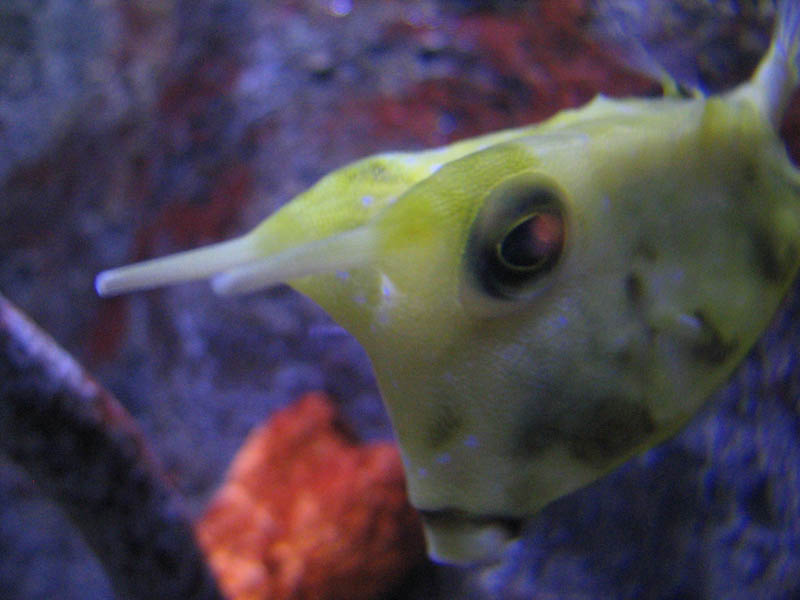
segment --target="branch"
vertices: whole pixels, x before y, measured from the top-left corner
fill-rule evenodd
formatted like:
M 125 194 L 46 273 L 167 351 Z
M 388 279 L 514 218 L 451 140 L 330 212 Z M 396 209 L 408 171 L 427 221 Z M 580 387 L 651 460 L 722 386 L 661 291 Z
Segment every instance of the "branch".
M 66 511 L 99 558 L 119 596 L 133 600 L 159 598 L 218 599 L 222 598 L 194 538 L 192 526 L 177 492 L 169 485 L 132 418 L 111 394 L 94 381 L 74 359 L 0 294 L 0 448 L 32 475 L 42 490 Z

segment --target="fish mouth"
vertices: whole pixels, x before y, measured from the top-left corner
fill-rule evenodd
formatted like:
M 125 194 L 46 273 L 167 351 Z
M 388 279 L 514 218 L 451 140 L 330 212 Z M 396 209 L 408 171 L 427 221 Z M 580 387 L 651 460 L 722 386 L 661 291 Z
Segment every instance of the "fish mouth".
M 508 544 L 519 538 L 526 519 L 516 517 L 473 514 L 459 509 L 447 508 L 434 510 L 420 509 L 429 554 L 432 559 L 438 562 L 461 565 L 472 565 L 489 564 L 499 561 Z

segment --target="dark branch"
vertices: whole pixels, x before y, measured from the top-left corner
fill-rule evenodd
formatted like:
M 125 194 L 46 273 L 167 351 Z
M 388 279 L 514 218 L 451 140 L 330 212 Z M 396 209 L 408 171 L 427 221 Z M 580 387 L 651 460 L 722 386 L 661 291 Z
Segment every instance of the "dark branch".
M 194 538 L 192 527 L 177 492 L 168 484 L 132 418 L 118 402 L 105 390 L 64 350 L 0 294 L 0 447 L 33 476 L 42 490 L 66 511 L 98 556 L 119 595 L 133 600 L 158 598 L 215 599 L 222 598 Z

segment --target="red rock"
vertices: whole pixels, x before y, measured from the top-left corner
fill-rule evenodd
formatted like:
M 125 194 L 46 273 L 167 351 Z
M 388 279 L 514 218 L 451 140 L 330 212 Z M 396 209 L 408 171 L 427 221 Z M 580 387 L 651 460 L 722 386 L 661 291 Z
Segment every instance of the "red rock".
M 406 88 L 390 94 L 356 94 L 334 116 L 333 129 L 356 122 L 374 138 L 403 147 L 435 146 L 501 129 L 540 122 L 564 108 L 581 106 L 600 92 L 613 96 L 638 96 L 660 92 L 660 86 L 650 78 L 623 64 L 610 48 L 587 35 L 585 28 L 577 25 L 589 19 L 589 5 L 583 0 L 542 0 L 529 9 L 509 14 L 503 11 L 485 11 L 460 18 L 452 27 L 440 27 L 443 48 L 454 54 L 470 57 L 473 62 L 488 68 L 489 77 L 479 76 L 466 69 L 451 75 L 433 76 L 408 83 Z M 419 46 L 430 30 L 424 27 L 405 29 L 389 28 L 399 40 L 415 40 Z
M 235 599 L 278 599 L 357 600 L 384 597 L 424 556 L 424 544 L 418 517 L 407 501 L 399 452 L 391 442 L 360 445 L 339 425 L 334 405 L 323 394 L 309 394 L 252 432 L 234 460 L 225 481 L 197 525 L 198 538 L 226 594 Z

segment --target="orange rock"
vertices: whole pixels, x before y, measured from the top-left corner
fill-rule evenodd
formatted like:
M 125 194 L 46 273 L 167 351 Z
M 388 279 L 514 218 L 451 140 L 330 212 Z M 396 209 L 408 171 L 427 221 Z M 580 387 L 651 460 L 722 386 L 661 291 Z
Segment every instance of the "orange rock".
M 253 431 L 233 461 L 225 482 L 196 526 L 198 538 L 226 594 L 233 599 L 363 600 L 382 597 L 424 558 L 424 543 L 417 515 L 407 502 L 401 463 L 396 447 L 390 443 L 359 444 L 338 424 L 335 406 L 322 394 L 308 394 L 297 403 L 275 414 L 268 423 Z

